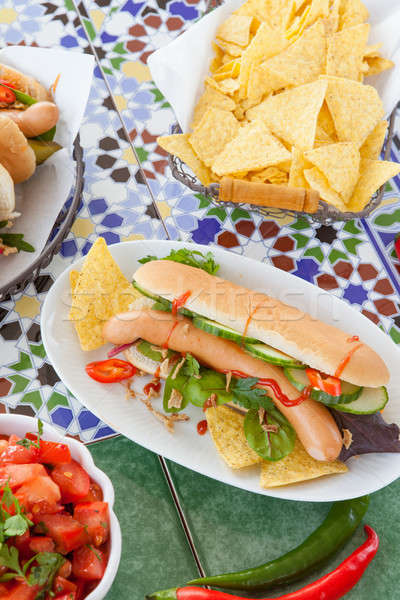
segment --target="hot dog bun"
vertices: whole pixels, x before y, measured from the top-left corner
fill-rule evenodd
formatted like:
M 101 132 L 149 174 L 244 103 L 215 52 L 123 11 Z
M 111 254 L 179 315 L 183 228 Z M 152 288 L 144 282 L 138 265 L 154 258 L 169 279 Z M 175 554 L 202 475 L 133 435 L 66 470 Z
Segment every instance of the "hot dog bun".
M 0 63 L 0 78 L 14 86 L 18 90 L 29 95 L 39 101 L 53 101 L 50 92 L 42 85 L 32 77 L 24 74 L 12 68 Z
M 190 310 L 240 332 L 244 332 L 248 323 L 247 334 L 284 352 L 310 366 L 332 376 L 355 344 L 349 341 L 353 334 L 344 332 L 337 328 L 315 319 L 308 314 L 267 295 L 252 291 L 215 276 L 210 275 L 203 270 L 167 260 L 147 262 L 134 273 L 135 281 L 145 290 L 172 301 L 188 291 L 192 292 L 185 305 Z M 342 371 L 341 378 L 355 385 L 370 387 L 377 387 L 387 384 L 389 377 L 388 369 L 379 355 L 366 344 L 362 344 Z
M 0 162 L 7 170 L 15 183 L 19 183 L 29 178 L 34 172 L 36 168 L 36 162 L 35 155 L 32 149 L 29 145 L 27 139 L 20 130 L 15 122 L 0 113 Z

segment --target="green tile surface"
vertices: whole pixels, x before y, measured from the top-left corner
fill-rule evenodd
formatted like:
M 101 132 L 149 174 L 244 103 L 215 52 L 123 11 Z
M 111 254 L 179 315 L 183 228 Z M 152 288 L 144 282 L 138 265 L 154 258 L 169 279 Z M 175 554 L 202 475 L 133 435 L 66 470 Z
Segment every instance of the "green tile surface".
M 177 515 L 175 507 L 158 460 L 157 456 L 123 437 L 117 437 L 90 445 L 89 448 L 98 467 L 106 472 L 112 480 L 115 491 L 115 511 L 121 526 L 123 544 L 121 562 L 117 577 L 108 595 L 106 600 L 143 600 L 146 593 L 195 577 L 198 573 Z
M 329 505 L 325 503 L 310 503 L 286 501 L 250 493 L 215 481 L 172 463 L 168 463 L 203 566 L 208 575 L 256 566 L 279 556 L 302 542 L 320 523 L 329 510 Z M 400 596 L 399 568 L 400 548 L 400 480 L 387 488 L 373 494 L 365 522 L 375 528 L 381 539 L 380 549 L 377 556 L 359 584 L 346 596 L 346 600 L 397 600 Z M 332 570 L 365 540 L 365 536 L 360 526 L 354 537 L 328 566 L 302 582 L 263 594 L 271 598 L 298 588 Z

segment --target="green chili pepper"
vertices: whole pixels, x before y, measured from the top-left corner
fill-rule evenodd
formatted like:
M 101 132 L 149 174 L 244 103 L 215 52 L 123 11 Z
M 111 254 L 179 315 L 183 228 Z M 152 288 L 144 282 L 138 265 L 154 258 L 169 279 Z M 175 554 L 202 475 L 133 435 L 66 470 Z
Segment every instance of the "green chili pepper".
M 334 503 L 322 524 L 299 546 L 282 556 L 257 567 L 237 572 L 224 574 L 201 578 L 190 581 L 188 585 L 210 585 L 234 590 L 257 591 L 263 591 L 277 585 L 289 583 L 300 579 L 327 562 L 330 557 L 340 550 L 355 531 L 367 511 L 369 500 L 368 495 L 357 499 Z

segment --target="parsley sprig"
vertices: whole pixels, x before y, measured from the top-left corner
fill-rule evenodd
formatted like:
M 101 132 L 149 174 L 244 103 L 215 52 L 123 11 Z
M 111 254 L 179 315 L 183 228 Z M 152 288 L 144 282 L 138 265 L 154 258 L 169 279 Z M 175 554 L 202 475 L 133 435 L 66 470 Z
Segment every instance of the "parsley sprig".
M 28 449 L 32 447 L 34 447 L 38 449 L 40 448 L 40 440 L 43 433 L 43 423 L 39 418 L 38 421 L 38 426 L 37 439 L 35 440 L 31 440 L 28 438 L 24 438 L 16 442 L 17 445 L 20 445 Z
M 34 252 L 35 248 L 24 240 L 24 234 L 12 233 L 8 233 L 0 231 L 0 238 L 3 244 L 10 247 L 15 247 L 19 251 Z M 0 221 L 0 229 L 4 229 L 7 225 L 9 221 Z
M 169 255 L 161 259 L 158 257 L 153 255 L 149 255 L 139 260 L 139 263 L 143 264 L 155 260 L 169 260 L 190 266 L 201 269 L 212 275 L 216 274 L 219 269 L 219 265 L 215 262 L 213 254 L 210 251 L 204 254 L 199 251 L 186 249 L 185 247 L 178 250 L 172 250 Z
M 17 498 L 14 495 L 7 482 L 2 488 L 2 492 L 0 502 L 0 547 L 9 538 L 18 535 L 24 534 L 33 524 L 23 512 Z M 4 510 L 13 508 L 14 515 L 10 515 L 10 511 Z

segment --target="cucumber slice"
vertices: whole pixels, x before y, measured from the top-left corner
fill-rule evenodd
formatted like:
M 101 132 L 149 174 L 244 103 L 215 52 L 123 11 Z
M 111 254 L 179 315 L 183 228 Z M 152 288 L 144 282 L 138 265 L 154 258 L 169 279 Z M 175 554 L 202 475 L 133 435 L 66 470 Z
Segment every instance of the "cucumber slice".
M 251 355 L 255 357 L 276 365 L 286 367 L 300 368 L 303 367 L 301 362 L 278 350 L 273 348 L 268 345 L 260 343 L 254 344 L 245 344 L 245 350 Z
M 158 301 L 164 304 L 169 301 L 167 301 L 160 297 L 153 294 L 152 294 L 143 288 L 138 285 L 134 279 L 132 282 L 133 287 L 143 295 L 156 301 Z
M 167 312 L 172 312 L 172 303 L 168 300 L 162 297 L 153 294 L 138 285 L 134 279 L 132 282 L 133 287 L 143 295 L 154 300 L 158 303 L 164 307 L 162 309 L 161 306 L 154 306 L 153 309 L 156 310 L 164 310 Z M 183 307 L 178 310 L 178 312 L 188 317 L 192 317 L 196 314 Z
M 383 409 L 388 401 L 388 394 L 386 388 L 382 386 L 379 388 L 363 388 L 363 389 L 359 397 L 354 401 L 350 403 L 338 404 L 334 406 L 335 409 L 344 412 L 355 414 L 364 415 L 373 414 Z
M 315 400 L 336 408 L 339 404 L 341 405 L 353 402 L 358 399 L 363 390 L 363 387 L 356 386 L 345 381 L 341 381 L 342 393 L 340 396 L 333 396 L 314 387 L 311 392 L 311 398 Z M 310 383 L 305 370 L 293 368 L 285 368 L 284 372 L 286 376 L 292 384 L 297 390 L 301 391 L 306 387 L 310 385 Z
M 193 323 L 196 327 L 214 335 L 220 337 L 239 343 L 258 343 L 258 340 L 254 339 L 255 338 L 244 337 L 237 331 L 233 329 L 220 324 L 214 321 L 205 318 L 200 316 L 196 316 L 193 320 Z

